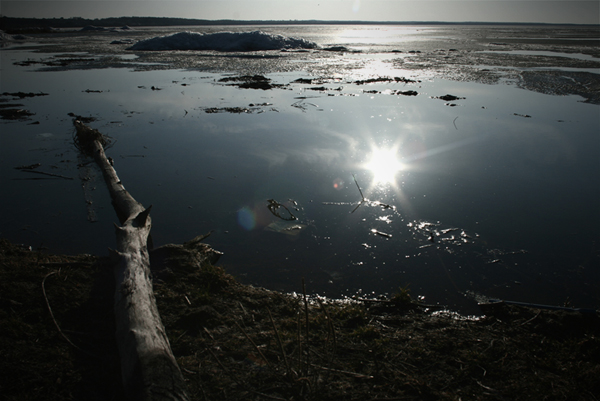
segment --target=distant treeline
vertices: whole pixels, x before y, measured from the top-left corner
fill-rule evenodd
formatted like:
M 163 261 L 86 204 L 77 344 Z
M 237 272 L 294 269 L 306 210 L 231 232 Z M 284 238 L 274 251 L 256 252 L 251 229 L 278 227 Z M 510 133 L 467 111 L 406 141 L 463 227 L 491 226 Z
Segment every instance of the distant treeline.
M 0 29 L 4 30 L 26 28 L 79 28 L 90 25 L 102 27 L 138 26 L 172 26 L 195 25 L 233 25 L 240 24 L 240 21 L 226 20 L 215 21 L 183 18 L 140 17 L 124 17 L 93 19 L 85 19 L 80 17 L 66 18 L 16 18 L 4 16 L 0 18 Z
M 90 25 L 101 27 L 140 26 L 203 26 L 226 25 L 350 25 L 554 25 L 538 23 L 466 22 L 413 21 L 388 21 L 384 22 L 364 21 L 334 21 L 312 20 L 268 20 L 264 21 L 250 20 L 211 20 L 180 18 L 152 17 L 122 17 L 95 19 L 85 19 L 80 17 L 66 18 L 18 18 L 2 16 L 0 20 L 0 30 L 6 31 L 33 28 L 78 28 Z

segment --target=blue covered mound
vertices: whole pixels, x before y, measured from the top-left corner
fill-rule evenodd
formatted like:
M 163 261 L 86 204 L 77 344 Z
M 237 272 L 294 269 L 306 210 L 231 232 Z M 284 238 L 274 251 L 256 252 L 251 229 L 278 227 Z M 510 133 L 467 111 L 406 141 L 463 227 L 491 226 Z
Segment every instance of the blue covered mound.
M 208 34 L 193 32 L 184 32 L 143 40 L 128 48 L 128 50 L 151 50 L 155 51 L 172 50 L 205 50 L 228 51 L 252 51 L 269 50 L 292 49 L 312 49 L 317 47 L 316 43 L 302 39 L 286 37 L 279 35 L 274 35 L 265 33 L 258 31 L 252 32 L 223 32 Z

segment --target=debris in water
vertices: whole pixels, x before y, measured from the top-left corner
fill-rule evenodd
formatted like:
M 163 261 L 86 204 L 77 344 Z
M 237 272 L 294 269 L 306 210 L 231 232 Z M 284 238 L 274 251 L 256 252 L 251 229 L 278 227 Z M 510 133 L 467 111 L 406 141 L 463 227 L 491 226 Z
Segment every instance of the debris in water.
M 371 232 L 375 234 L 383 237 L 390 238 L 392 237 L 392 235 L 387 233 L 382 232 L 375 229 L 371 229 Z
M 270 231 L 284 234 L 292 236 L 298 235 L 306 226 L 305 224 L 293 223 L 285 222 L 281 221 L 277 221 L 268 225 L 265 229 L 266 231 Z
M 0 118 L 8 120 L 27 120 L 31 116 L 36 114 L 29 111 L 30 110 L 22 109 L 10 109 L 0 108 Z M 16 106 L 21 106 L 20 104 Z
M 231 82 L 235 82 L 229 85 L 236 86 L 243 89 L 258 89 L 267 90 L 279 87 L 285 86 L 281 84 L 272 84 L 270 79 L 260 75 L 247 76 L 227 77 L 223 78 L 218 81 L 222 83 Z
M 443 96 L 434 97 L 432 98 L 448 101 L 452 101 L 466 99 L 465 97 L 458 97 L 454 95 L 448 94 L 447 94 Z
M 9 96 L 21 99 L 28 97 L 43 96 L 47 96 L 50 94 L 41 92 L 37 93 L 31 93 L 17 92 L 11 93 L 7 92 L 3 92 L 0 96 Z
M 22 170 L 31 170 L 37 168 L 41 166 L 41 163 L 34 163 L 36 164 L 26 165 L 15 167 L 15 169 Z
M 286 206 L 280 203 L 273 199 L 267 199 L 268 203 L 267 207 L 272 214 L 279 218 L 283 220 L 289 221 L 293 221 L 298 220 Z M 285 212 L 282 213 L 282 209 L 286 211 L 289 216 L 287 216 Z
M 226 107 L 222 108 L 210 107 L 212 108 L 208 108 L 204 109 L 205 113 L 212 114 L 225 112 L 229 113 L 238 114 L 252 113 L 253 111 L 254 110 L 248 108 L 242 107 Z
M 364 80 L 359 80 L 352 82 L 355 84 L 359 85 L 376 83 L 383 82 L 392 82 L 413 83 L 421 82 L 403 77 L 378 77 L 376 78 L 372 78 Z

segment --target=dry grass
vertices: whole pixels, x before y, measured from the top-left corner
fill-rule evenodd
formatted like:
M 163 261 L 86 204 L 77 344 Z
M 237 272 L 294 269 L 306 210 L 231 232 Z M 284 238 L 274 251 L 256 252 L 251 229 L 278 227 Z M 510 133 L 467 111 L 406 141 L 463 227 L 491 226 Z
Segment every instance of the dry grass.
M 218 267 L 207 264 L 200 267 L 191 261 L 179 260 L 176 268 L 155 278 L 155 295 L 174 350 L 193 400 L 509 400 L 534 399 L 597 400 L 600 393 L 600 324 L 597 317 L 500 305 L 487 308 L 485 318 L 469 319 L 446 312 L 429 313 L 411 302 L 406 293 L 384 302 L 347 302 L 290 296 L 240 284 Z M 123 400 L 117 352 L 113 337 L 112 276 L 109 261 L 90 256 L 53 256 L 23 249 L 2 241 L 0 245 L 0 378 L 0 392 L 5 400 Z

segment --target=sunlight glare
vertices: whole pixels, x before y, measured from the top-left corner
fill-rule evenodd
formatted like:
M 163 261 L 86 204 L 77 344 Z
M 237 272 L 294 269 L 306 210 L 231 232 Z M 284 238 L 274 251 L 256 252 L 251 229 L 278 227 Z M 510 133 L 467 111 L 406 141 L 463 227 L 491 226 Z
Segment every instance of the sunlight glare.
M 366 169 L 373 173 L 374 179 L 374 184 L 391 184 L 395 183 L 396 174 L 403 169 L 403 165 L 398 159 L 397 153 L 395 148 L 374 148 L 368 160 L 365 165 Z

